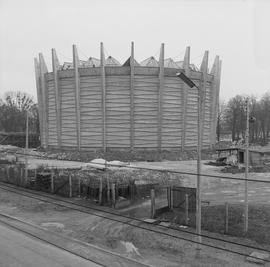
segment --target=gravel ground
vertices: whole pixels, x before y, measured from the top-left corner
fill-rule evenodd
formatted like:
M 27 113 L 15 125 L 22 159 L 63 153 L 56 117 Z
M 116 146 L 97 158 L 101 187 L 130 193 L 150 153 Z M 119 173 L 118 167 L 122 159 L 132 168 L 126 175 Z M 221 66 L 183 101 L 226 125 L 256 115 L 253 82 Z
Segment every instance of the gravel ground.
M 98 218 L 89 214 L 85 214 L 69 209 L 60 207 L 33 199 L 27 198 L 0 190 L 0 211 L 7 214 L 20 218 L 65 235 L 79 239 L 142 261 L 155 266 L 250 266 L 254 266 L 245 261 L 244 257 L 222 252 L 204 247 L 200 256 L 196 255 L 194 244 L 180 240 L 176 240 L 146 231 L 122 225 L 118 223 Z

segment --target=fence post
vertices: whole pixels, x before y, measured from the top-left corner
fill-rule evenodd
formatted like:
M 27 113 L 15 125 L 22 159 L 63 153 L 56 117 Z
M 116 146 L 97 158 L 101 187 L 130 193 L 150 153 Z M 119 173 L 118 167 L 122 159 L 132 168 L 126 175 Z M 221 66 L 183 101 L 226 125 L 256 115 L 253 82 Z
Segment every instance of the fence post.
M 225 228 L 224 233 L 226 233 L 227 235 L 228 231 L 228 227 L 229 215 L 228 217 L 229 213 L 228 210 L 229 212 L 229 207 L 228 202 L 225 202 Z
M 10 177 L 9 166 L 6 166 L 6 170 L 7 180 L 9 183 Z
M 109 205 L 110 202 L 110 187 L 109 178 L 107 175 L 106 179 L 107 177 L 107 201 Z
M 155 190 L 153 189 L 151 189 L 151 218 L 153 219 L 155 216 Z
M 189 221 L 189 198 L 188 194 L 185 194 L 185 224 L 188 225 Z
M 111 186 L 112 188 L 111 187 L 112 193 L 112 207 L 115 208 L 116 201 L 115 190 L 115 185 L 113 182 Z
M 51 170 L 51 191 L 52 195 L 54 192 L 54 172 L 55 171 Z
M 19 169 L 17 165 L 14 167 L 14 172 L 15 170 L 14 174 L 16 178 L 16 183 L 18 187 L 19 185 L 19 180 L 20 178 L 19 173 Z
M 18 168 L 16 164 L 13 168 L 14 172 L 14 176 L 16 185 L 18 186 L 19 185 L 19 181 Z
M 81 197 L 81 178 L 79 175 L 78 182 L 78 196 Z
M 23 169 L 21 165 L 20 167 L 20 183 L 21 187 L 23 183 Z
M 100 177 L 99 193 L 99 204 L 102 205 L 102 188 L 103 190 L 102 185 L 102 177 Z
M 172 211 L 173 209 L 173 188 L 171 185 L 169 189 L 170 195 L 170 207 Z
M 72 178 L 70 173 L 69 175 L 69 196 L 71 199 L 72 195 Z
M 168 206 L 170 210 L 171 208 L 171 196 L 170 187 L 167 187 L 167 196 Z

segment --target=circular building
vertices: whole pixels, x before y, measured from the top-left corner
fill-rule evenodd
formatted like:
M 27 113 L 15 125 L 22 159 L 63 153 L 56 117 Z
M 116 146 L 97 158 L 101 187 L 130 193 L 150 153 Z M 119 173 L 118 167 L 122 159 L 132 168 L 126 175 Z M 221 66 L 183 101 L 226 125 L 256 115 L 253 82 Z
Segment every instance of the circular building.
M 66 62 L 60 65 L 55 50 L 52 48 L 52 72 L 48 72 L 42 53 L 35 61 L 36 79 L 40 125 L 41 144 L 45 148 L 57 148 L 69 150 L 98 150 L 123 149 L 127 150 L 140 149 L 160 150 L 187 149 L 196 147 L 198 132 L 198 89 L 188 87 L 176 74 L 183 71 L 198 87 L 202 98 L 202 142 L 204 147 L 215 144 L 220 78 L 221 62 L 217 55 L 209 74 L 208 69 L 208 51 L 205 52 L 200 68 L 190 63 L 190 48 L 187 46 L 183 61 L 175 62 L 172 58 L 164 59 L 164 44 L 161 45 L 159 60 L 151 57 L 139 63 L 134 59 L 134 47 L 132 42 L 131 49 L 131 55 L 124 64 L 120 64 L 117 60 L 110 56 L 105 60 L 103 45 L 101 42 L 100 53 L 100 59 L 91 57 L 86 61 L 79 60 L 76 48 L 73 44 L 73 63 Z

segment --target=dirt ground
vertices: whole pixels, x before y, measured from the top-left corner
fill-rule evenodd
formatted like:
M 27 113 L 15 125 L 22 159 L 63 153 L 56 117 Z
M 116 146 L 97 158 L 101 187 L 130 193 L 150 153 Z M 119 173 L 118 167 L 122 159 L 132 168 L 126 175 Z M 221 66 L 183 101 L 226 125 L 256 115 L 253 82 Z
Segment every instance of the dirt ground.
M 247 262 L 244 257 L 204 247 L 200 256 L 196 254 L 195 245 L 186 241 L 170 238 L 150 232 L 122 225 L 118 223 L 103 219 L 76 211 L 21 196 L 0 190 L 0 212 L 11 215 L 57 232 L 110 250 L 155 266 L 237 266 L 254 266 Z
M 245 181 L 240 181 L 236 179 L 229 179 L 213 178 L 205 176 L 201 176 L 202 192 L 202 199 L 206 201 L 210 201 L 210 204 L 216 205 L 217 204 L 223 204 L 226 202 L 234 204 L 237 203 L 244 203 L 244 191 Z M 249 178 L 255 180 L 263 180 L 268 183 L 256 182 L 248 182 L 248 187 L 249 203 L 257 203 L 270 204 L 270 173 L 257 173 L 251 172 L 249 174 Z M 134 162 L 133 165 L 140 167 L 144 167 L 156 169 L 166 169 L 178 171 L 196 173 L 196 165 L 197 163 L 194 159 L 189 161 L 174 161 L 152 162 Z M 207 165 L 207 160 L 202 161 L 202 174 L 209 175 L 224 176 L 232 178 L 245 178 L 244 173 L 239 173 L 235 174 L 227 173 L 225 174 L 220 171 L 224 167 L 218 166 Z M 197 178 L 195 175 L 179 174 L 178 176 L 182 186 L 191 187 L 196 187 Z

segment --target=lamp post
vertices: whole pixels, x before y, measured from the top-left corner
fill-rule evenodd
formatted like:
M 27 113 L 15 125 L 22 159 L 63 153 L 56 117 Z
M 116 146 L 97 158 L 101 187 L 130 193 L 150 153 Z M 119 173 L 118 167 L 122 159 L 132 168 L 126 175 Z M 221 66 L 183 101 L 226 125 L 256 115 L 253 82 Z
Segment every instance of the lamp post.
M 195 87 L 198 91 L 198 125 L 197 123 L 198 129 L 197 150 L 197 179 L 196 200 L 196 232 L 198 236 L 198 244 L 197 249 L 201 249 L 200 243 L 202 242 L 201 237 L 201 159 L 202 137 L 202 123 L 201 119 L 202 111 L 202 101 L 203 101 L 200 88 L 190 79 L 182 72 L 181 73 L 177 73 L 176 76 L 178 77 L 186 84 L 191 88 Z

